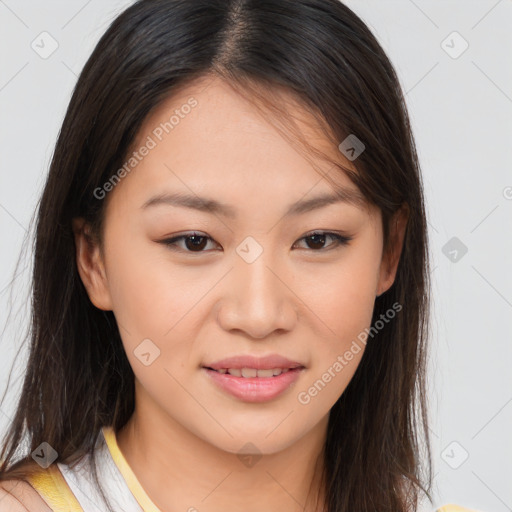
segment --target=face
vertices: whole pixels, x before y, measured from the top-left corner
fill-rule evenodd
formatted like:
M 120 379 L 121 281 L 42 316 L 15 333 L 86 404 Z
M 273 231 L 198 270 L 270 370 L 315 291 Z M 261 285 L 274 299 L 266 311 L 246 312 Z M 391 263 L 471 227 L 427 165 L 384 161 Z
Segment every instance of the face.
M 356 353 L 353 343 L 370 326 L 375 298 L 391 286 L 396 266 L 384 258 L 380 210 L 342 201 L 302 209 L 292 205 L 335 192 L 330 184 L 248 102 L 219 80 L 212 80 L 205 89 L 205 84 L 191 86 L 165 102 L 146 119 L 134 146 L 140 157 L 131 169 L 129 163 L 115 186 L 107 186 L 103 252 L 84 243 L 82 233 L 77 229 L 77 258 L 80 274 L 95 307 L 114 311 L 126 353 L 135 374 L 137 401 L 158 420 L 189 432 L 220 449 L 234 453 L 249 440 L 263 453 L 273 453 L 293 444 L 327 420 L 330 409 L 346 388 L 364 353 L 364 343 Z M 318 134 L 302 124 L 306 136 L 351 168 L 337 148 L 329 149 Z M 359 191 L 338 169 L 329 173 L 350 195 Z M 333 166 L 316 160 L 320 169 L 327 173 Z M 181 205 L 171 199 L 181 194 Z

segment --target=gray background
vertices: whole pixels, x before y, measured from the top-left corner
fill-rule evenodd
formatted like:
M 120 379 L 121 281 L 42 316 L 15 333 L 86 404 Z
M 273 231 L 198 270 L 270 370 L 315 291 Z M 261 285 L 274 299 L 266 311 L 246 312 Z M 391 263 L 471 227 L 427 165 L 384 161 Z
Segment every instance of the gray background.
M 512 289 L 511 257 L 512 253 L 512 140 L 512 1 L 352 0 L 345 2 L 370 25 L 397 69 L 407 100 L 422 166 L 427 203 L 432 258 L 433 296 L 430 400 L 435 480 L 435 505 L 454 503 L 487 512 L 512 511 L 512 438 L 509 434 L 512 423 L 511 345 Z M 1 143 L 0 186 L 0 325 L 3 329 L 12 300 L 13 314 L 0 339 L 0 389 L 3 394 L 14 357 L 28 323 L 30 249 L 14 268 L 44 181 L 57 135 L 77 76 L 100 36 L 119 12 L 133 2 L 117 0 L 74 0 L 60 1 L 0 0 L 0 139 Z M 4 431 L 19 393 L 26 352 L 22 347 L 0 415 L 0 428 Z M 39 54 L 51 49 L 52 38 L 59 47 L 45 59 Z M 45 30 L 51 36 L 39 36 Z

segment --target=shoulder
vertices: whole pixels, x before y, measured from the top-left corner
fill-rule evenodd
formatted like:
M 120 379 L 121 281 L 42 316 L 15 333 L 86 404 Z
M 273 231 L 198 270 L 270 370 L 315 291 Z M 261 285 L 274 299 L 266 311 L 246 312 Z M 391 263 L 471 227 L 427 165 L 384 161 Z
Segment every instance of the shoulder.
M 52 510 L 34 488 L 28 482 L 21 480 L 7 480 L 0 482 L 0 512 L 52 512 Z
M 83 512 L 63 477 L 60 470 L 56 464 L 52 464 L 47 468 L 43 468 L 34 461 L 29 461 L 20 465 L 16 470 L 18 474 L 10 476 L 7 471 L 7 480 L 0 481 L 0 512 Z

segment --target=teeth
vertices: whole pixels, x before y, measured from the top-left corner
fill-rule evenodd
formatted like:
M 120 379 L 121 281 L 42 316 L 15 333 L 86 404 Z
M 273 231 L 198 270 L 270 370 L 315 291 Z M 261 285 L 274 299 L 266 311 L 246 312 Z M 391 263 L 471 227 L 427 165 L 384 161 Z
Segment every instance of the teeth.
M 228 373 L 233 376 L 238 377 L 251 378 L 258 377 L 263 378 L 267 378 L 280 375 L 281 373 L 285 373 L 289 371 L 289 368 L 283 369 L 279 368 L 269 369 L 262 369 L 246 368 L 238 369 L 232 368 L 228 369 L 227 368 L 215 370 L 220 373 L 224 374 Z
M 242 368 L 241 371 L 242 377 L 248 378 L 249 377 L 257 377 L 258 371 L 258 370 L 250 368 Z
M 257 377 L 266 377 L 266 378 L 274 376 L 273 375 L 273 370 L 271 369 L 265 369 L 263 370 L 257 370 Z

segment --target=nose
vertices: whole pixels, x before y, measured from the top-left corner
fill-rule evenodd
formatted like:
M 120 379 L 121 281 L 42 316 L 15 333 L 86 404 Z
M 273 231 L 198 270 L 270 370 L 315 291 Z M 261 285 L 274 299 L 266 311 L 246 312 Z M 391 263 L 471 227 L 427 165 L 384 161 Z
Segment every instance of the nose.
M 222 297 L 217 305 L 217 321 L 225 331 L 243 331 L 246 335 L 256 339 L 262 339 L 267 337 L 275 331 L 291 331 L 294 327 L 298 317 L 297 297 L 287 283 L 290 279 L 290 274 L 275 264 L 268 265 L 264 252 L 254 261 L 250 263 L 237 256 L 234 261 L 234 267 L 223 284 Z

